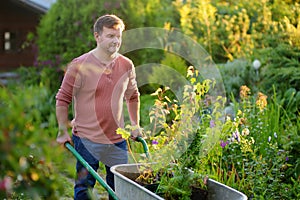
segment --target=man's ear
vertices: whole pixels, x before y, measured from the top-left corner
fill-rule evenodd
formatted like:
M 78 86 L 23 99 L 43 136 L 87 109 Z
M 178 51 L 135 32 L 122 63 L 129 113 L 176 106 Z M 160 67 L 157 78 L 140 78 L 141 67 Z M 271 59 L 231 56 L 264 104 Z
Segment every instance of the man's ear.
M 99 36 L 100 36 L 98 32 L 94 32 L 94 38 L 96 41 Z

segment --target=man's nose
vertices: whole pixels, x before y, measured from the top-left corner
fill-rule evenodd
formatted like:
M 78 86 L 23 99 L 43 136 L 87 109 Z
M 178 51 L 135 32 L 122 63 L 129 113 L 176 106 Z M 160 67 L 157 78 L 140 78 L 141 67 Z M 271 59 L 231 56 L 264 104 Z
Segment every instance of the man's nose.
M 119 43 L 120 41 L 121 40 L 117 37 L 114 37 L 113 39 L 113 43 Z

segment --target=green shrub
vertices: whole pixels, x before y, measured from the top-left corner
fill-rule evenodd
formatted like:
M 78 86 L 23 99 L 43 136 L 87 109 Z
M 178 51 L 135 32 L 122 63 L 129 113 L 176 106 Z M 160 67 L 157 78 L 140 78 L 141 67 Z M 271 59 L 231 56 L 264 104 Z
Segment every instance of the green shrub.
M 187 68 L 186 62 L 183 59 L 176 55 L 169 53 L 165 52 L 165 57 L 161 60 L 160 65 L 159 65 L 152 67 L 151 74 L 147 75 L 148 81 L 153 87 L 152 90 L 154 91 L 158 88 L 157 85 L 162 86 L 160 85 L 169 87 L 174 91 L 182 90 L 185 83 L 186 72 Z M 157 84 L 152 84 L 155 83 Z
M 90 1 L 58 0 L 51 8 L 46 15 L 43 16 L 38 28 L 38 38 L 37 42 L 39 50 L 38 58 L 42 66 L 51 66 L 57 68 L 61 67 L 61 65 L 67 64 L 73 58 L 80 55 L 82 53 L 91 49 L 95 45 L 94 41 L 92 27 L 93 29 L 93 23 L 100 14 L 105 12 L 103 5 L 105 1 L 100 1 L 94 0 Z M 57 58 L 60 62 L 60 63 L 56 63 Z M 54 65 L 58 64 L 58 66 Z
M 39 49 L 39 53 L 38 58 L 42 65 L 48 64 L 53 65 L 59 60 L 60 61 L 59 66 L 54 66 L 56 68 L 66 64 L 75 57 L 94 48 L 96 44 L 93 37 L 93 25 L 97 17 L 98 17 L 104 14 L 116 14 L 123 19 L 127 30 L 128 29 L 139 28 L 146 26 L 163 27 L 166 20 L 173 22 L 173 17 L 174 13 L 171 6 L 167 11 L 159 12 L 160 9 L 166 9 L 161 5 L 169 5 L 170 2 L 166 1 L 139 1 L 137 2 L 132 0 L 126 1 L 120 1 L 114 0 L 109 2 L 102 0 L 58 0 L 51 8 L 47 14 L 42 19 L 38 28 L 38 38 L 37 42 Z
M 140 97 L 141 105 L 140 111 L 141 115 L 141 121 L 140 123 L 142 127 L 143 127 L 147 126 L 150 122 L 149 113 L 151 109 L 151 104 L 152 106 L 155 99 L 154 97 L 150 95 L 145 94 Z
M 285 43 L 281 43 L 275 48 L 269 49 L 266 53 L 267 60 L 261 71 L 261 76 L 263 77 L 262 81 L 263 87 L 269 94 L 273 92 L 273 84 L 275 87 L 277 92 L 283 92 L 278 95 L 283 95 L 285 91 L 286 91 L 290 88 L 295 88 L 298 92 L 300 89 L 300 67 L 299 69 L 300 63 L 299 59 L 300 57 L 300 49 L 297 47 L 293 47 Z
M 6 88 L 0 89 L 1 106 L 0 127 L 0 146 L 1 150 L 0 161 L 0 181 L 10 179 L 11 183 L 7 185 L 6 189 L 0 191 L 1 198 L 7 198 L 20 199 L 18 198 L 33 199 L 46 198 L 57 199 L 63 192 L 64 187 L 61 182 L 63 179 L 58 172 L 54 162 L 62 162 L 63 156 L 62 152 L 53 141 L 57 130 L 53 101 L 49 98 L 49 94 L 46 88 L 42 86 L 27 86 L 29 87 L 16 86 L 13 91 Z
M 19 80 L 13 84 L 13 83 L 7 86 L 10 87 L 14 87 L 19 84 L 20 84 L 26 87 L 27 87 L 40 85 L 48 89 L 49 94 L 52 94 L 52 98 L 55 95 L 60 85 L 63 78 L 64 73 L 62 70 L 51 67 L 45 67 L 41 68 L 37 67 L 22 67 L 16 70 L 17 75 L 18 73 Z
M 300 60 L 300 51 L 299 47 L 295 47 L 288 45 L 290 44 L 282 43 L 277 46 L 278 47 L 266 49 L 261 53 L 265 56 L 262 66 L 260 70 L 260 88 L 269 96 L 271 96 L 275 89 L 278 101 L 278 103 L 290 114 L 294 116 L 289 116 L 294 119 L 299 116 L 300 92 Z
M 242 85 L 247 85 L 252 82 L 254 82 L 250 79 L 256 76 L 250 76 L 251 72 L 253 73 L 251 67 L 250 69 L 249 63 L 245 60 L 233 60 L 235 61 L 224 63 L 226 64 L 219 64 L 218 67 L 222 76 L 222 78 L 225 88 L 227 98 L 230 99 L 231 94 L 233 94 L 235 98 L 239 98 L 239 93 L 241 84 Z

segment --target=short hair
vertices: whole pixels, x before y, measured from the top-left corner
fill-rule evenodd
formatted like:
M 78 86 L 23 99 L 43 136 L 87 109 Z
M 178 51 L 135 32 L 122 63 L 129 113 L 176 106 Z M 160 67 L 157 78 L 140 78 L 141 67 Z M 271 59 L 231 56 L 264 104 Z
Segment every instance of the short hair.
M 120 28 L 122 32 L 125 28 L 124 21 L 115 15 L 109 14 L 105 14 L 107 15 L 100 16 L 96 21 L 94 25 L 94 32 L 101 34 L 103 30 L 103 27 L 109 28 L 113 28 L 115 29 Z

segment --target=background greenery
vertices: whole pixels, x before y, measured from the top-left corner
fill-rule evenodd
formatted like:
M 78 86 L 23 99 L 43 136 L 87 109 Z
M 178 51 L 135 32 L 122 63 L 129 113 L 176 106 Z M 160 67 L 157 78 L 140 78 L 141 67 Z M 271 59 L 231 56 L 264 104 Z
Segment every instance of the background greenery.
M 18 83 L 1 87 L 0 144 L 1 151 L 0 162 L 0 198 L 58 199 L 62 196 L 72 196 L 72 179 L 74 175 L 74 159 L 62 148 L 55 143 L 57 128 L 55 117 L 55 96 L 67 65 L 70 60 L 95 46 L 92 31 L 93 22 L 98 16 L 108 13 L 116 14 L 125 20 L 126 30 L 143 27 L 168 27 L 189 36 L 202 45 L 212 57 L 221 72 L 227 94 L 227 103 L 232 102 L 236 108 L 243 105 L 239 95 L 241 85 L 248 85 L 255 99 L 259 90 L 268 96 L 269 110 L 260 122 L 254 120 L 258 115 L 256 111 L 248 112 L 248 118 L 253 119 L 254 138 L 258 147 L 254 159 L 245 164 L 256 167 L 256 172 L 265 167 L 260 164 L 273 162 L 278 174 L 273 180 L 261 178 L 273 175 L 276 171 L 268 171 L 261 174 L 251 174 L 243 181 L 256 180 L 243 189 L 237 179 L 225 180 L 225 176 L 217 178 L 230 186 L 234 187 L 254 198 L 263 199 L 268 193 L 275 194 L 277 199 L 288 199 L 299 197 L 300 153 L 299 129 L 300 77 L 300 0 L 264 0 L 240 1 L 206 0 L 147 0 L 143 1 L 129 0 L 58 0 L 41 20 L 36 36 L 32 37 L 39 50 L 35 67 L 19 68 L 20 79 Z M 136 66 L 148 63 L 157 63 L 167 65 L 184 74 L 188 63 L 177 57 L 161 50 L 145 49 L 125 54 L 133 60 Z M 153 104 L 153 97 L 148 95 L 157 89 L 153 85 L 141 87 L 142 100 L 141 123 L 145 127 L 149 122 L 149 110 Z M 277 161 L 270 157 L 279 149 L 284 149 L 289 159 Z M 245 155 L 229 158 L 230 154 L 222 158 L 213 154 L 211 158 L 239 163 Z M 274 131 L 278 135 L 275 146 L 264 143 L 271 134 L 274 138 Z M 252 65 L 255 58 L 262 63 L 257 72 Z M 262 191 L 267 185 L 279 189 Z M 283 171 L 279 164 L 287 164 Z M 153 73 L 166 74 L 159 70 Z M 71 186 L 67 190 L 63 189 L 67 185 Z M 245 169 L 236 167 L 237 171 Z M 285 179 L 279 178 L 283 173 Z M 289 188 L 289 194 L 284 188 Z M 173 80 L 170 76 L 164 77 Z

